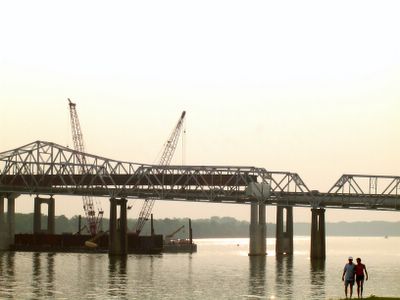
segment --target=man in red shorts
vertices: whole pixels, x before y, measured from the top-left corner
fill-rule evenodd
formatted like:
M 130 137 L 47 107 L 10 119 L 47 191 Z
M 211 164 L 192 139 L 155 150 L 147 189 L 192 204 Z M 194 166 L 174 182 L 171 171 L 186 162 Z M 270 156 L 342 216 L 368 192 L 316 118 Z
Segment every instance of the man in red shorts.
M 356 279 L 357 287 L 357 291 L 358 297 L 359 299 L 361 294 L 361 298 L 363 297 L 363 293 L 364 275 L 365 272 L 365 280 L 368 280 L 368 273 L 365 265 L 361 263 L 361 258 L 357 258 L 356 261 L 357 261 L 357 265 L 355 267 Z

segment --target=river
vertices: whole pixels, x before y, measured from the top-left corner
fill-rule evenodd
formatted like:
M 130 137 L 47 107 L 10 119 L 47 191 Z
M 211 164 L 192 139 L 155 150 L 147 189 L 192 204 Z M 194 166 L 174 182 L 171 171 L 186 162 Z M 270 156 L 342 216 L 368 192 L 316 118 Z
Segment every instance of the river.
M 198 252 L 194 254 L 131 255 L 125 259 L 111 258 L 106 254 L 39 253 L 25 252 L 0 252 L 0 298 L 31 299 L 337 299 L 344 296 L 343 285 L 341 275 L 348 256 L 361 257 L 366 265 L 371 279 L 365 283 L 364 295 L 400 296 L 400 237 L 327 237 L 327 260 L 323 263 L 312 263 L 309 258 L 310 237 L 295 237 L 294 244 L 295 254 L 291 257 L 276 258 L 274 251 L 274 239 L 267 239 L 268 256 L 264 257 L 248 257 L 248 239 L 197 239 Z

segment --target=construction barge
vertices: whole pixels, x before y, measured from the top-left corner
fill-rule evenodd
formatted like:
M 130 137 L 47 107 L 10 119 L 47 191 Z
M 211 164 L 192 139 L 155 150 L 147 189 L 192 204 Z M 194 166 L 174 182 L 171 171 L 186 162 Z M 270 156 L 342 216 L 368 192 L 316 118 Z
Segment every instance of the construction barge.
M 177 240 L 172 240 L 167 243 L 164 243 L 163 250 L 164 253 L 192 253 L 197 252 L 197 245 L 188 239 L 175 239 Z
M 184 224 L 176 230 L 170 234 L 166 235 L 166 236 L 164 240 L 163 251 L 165 253 L 192 253 L 197 252 L 197 246 L 193 241 L 193 236 L 192 232 L 191 219 L 189 219 L 189 238 L 185 239 L 177 239 L 173 237 L 184 228 Z
M 110 237 L 109 232 L 101 232 L 94 236 L 79 233 L 50 234 L 45 232 L 32 234 L 14 234 L 14 243 L 10 246 L 10 250 L 14 251 L 55 252 L 84 253 L 109 253 Z M 155 234 L 153 224 L 153 218 L 151 218 L 151 235 L 147 236 L 142 236 L 132 232 L 127 232 L 126 237 L 128 254 L 150 254 L 173 253 L 192 253 L 197 252 L 197 245 L 193 242 L 192 233 L 191 221 L 189 218 L 189 238 L 179 239 L 173 237 L 186 226 L 183 225 L 179 228 L 170 234 L 166 235 L 164 240 L 163 235 Z
M 40 232 L 32 234 L 14 234 L 14 243 L 10 246 L 10 250 L 14 251 L 55 252 L 84 253 L 110 253 L 110 233 L 102 231 L 94 236 L 87 234 L 82 234 L 81 229 L 76 233 L 51 234 L 47 232 Z M 189 218 L 189 238 L 181 239 L 174 238 L 175 235 L 182 230 L 185 226 L 183 225 L 172 233 L 165 236 L 154 233 L 153 217 L 151 214 L 151 235 L 143 236 L 135 232 L 126 232 L 126 242 L 127 254 L 150 254 L 173 253 L 190 253 L 197 252 L 197 245 L 193 243 L 191 221 Z

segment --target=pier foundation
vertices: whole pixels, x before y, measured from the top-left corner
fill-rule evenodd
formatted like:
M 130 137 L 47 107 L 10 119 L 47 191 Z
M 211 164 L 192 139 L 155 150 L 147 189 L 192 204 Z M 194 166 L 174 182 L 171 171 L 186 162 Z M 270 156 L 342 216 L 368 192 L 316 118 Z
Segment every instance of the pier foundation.
M 14 245 L 15 227 L 15 195 L 9 195 L 7 198 L 7 212 L 5 213 L 4 205 L 5 203 L 5 196 L 0 194 L 0 250 L 8 250 L 13 243 Z
M 311 208 L 312 215 L 311 230 L 311 245 L 310 258 L 313 259 L 324 260 L 326 257 L 326 253 L 325 230 L 325 208 Z
M 277 206 L 276 230 L 276 248 L 275 246 L 276 255 L 293 255 L 293 207 L 289 206 Z
M 109 255 L 115 255 L 122 256 L 127 255 L 128 251 L 127 226 L 127 200 L 123 198 L 120 199 L 112 198 L 110 200 L 110 216 L 109 239 Z M 120 218 L 117 218 L 117 210 L 118 206 L 120 210 Z
M 55 200 L 53 197 L 47 198 L 41 198 L 37 196 L 34 200 L 34 211 L 33 230 L 34 234 L 55 234 Z M 47 216 L 47 227 L 46 229 L 42 229 L 41 218 L 41 208 L 42 204 L 47 204 L 48 211 Z
M 264 203 L 254 201 L 251 204 L 251 214 L 250 231 L 249 256 L 264 256 L 267 254 L 266 251 L 266 207 Z

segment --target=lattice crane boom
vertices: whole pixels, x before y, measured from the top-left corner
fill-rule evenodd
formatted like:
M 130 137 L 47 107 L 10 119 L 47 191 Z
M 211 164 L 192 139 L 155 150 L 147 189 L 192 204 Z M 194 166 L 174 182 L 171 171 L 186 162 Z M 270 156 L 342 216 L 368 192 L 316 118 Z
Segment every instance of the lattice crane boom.
M 187 112 L 183 111 L 178 121 L 169 138 L 165 144 L 164 147 L 159 164 L 163 166 L 169 165 L 172 159 L 176 149 L 183 126 L 186 113 Z M 150 215 L 154 205 L 156 199 L 152 198 L 148 198 L 150 199 L 145 199 L 136 224 L 136 233 L 139 235 Z
M 159 165 L 169 165 L 173 157 L 174 153 L 176 149 L 180 134 L 183 127 L 183 124 L 186 112 L 184 110 L 176 126 L 172 132 L 169 138 L 164 146 L 164 150 L 161 156 L 160 160 Z
M 83 202 L 83 206 L 87 222 L 87 228 L 89 232 L 93 236 L 97 234 L 100 228 L 101 223 L 103 215 L 103 211 L 101 207 L 100 203 L 97 203 L 98 214 L 96 216 L 96 210 L 95 205 L 93 199 L 90 195 L 86 195 L 82 197 Z M 74 145 L 74 149 L 81 153 L 85 152 L 84 140 L 78 116 L 76 109 L 76 104 L 74 103 L 68 98 L 69 104 L 70 115 L 72 135 Z M 77 156 L 80 164 L 82 166 L 80 171 L 82 174 L 86 172 L 86 160 L 85 155 L 81 154 Z
M 74 103 L 68 98 L 70 111 L 71 128 L 72 132 L 72 136 L 74 145 L 74 149 L 80 152 L 85 152 L 85 148 L 84 143 L 83 136 L 80 125 L 79 120 L 76 109 L 76 104 Z M 80 155 L 81 159 L 86 159 L 81 155 Z M 84 162 L 83 160 L 82 163 Z
M 183 225 L 171 233 L 165 236 L 167 238 L 171 239 L 173 237 L 186 226 Z

